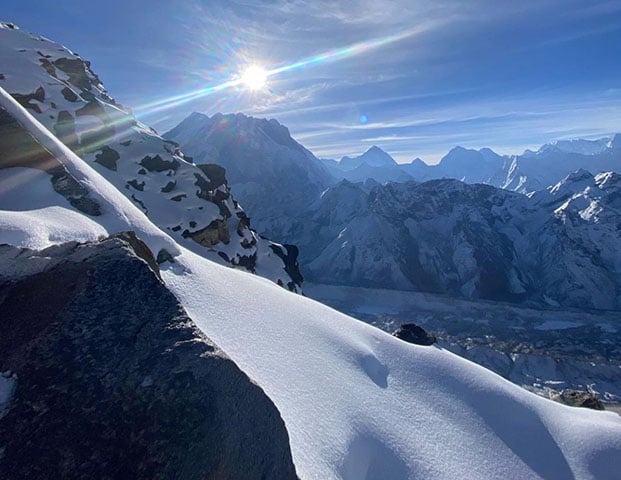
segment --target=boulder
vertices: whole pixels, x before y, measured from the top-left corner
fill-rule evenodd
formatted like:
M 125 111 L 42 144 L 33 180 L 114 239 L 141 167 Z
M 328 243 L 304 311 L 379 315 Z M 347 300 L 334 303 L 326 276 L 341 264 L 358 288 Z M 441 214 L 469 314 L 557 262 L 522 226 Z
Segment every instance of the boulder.
M 415 344 L 428 346 L 434 344 L 437 340 L 435 336 L 427 332 L 421 327 L 413 323 L 401 325 L 398 329 L 393 332 L 392 335 L 407 342 Z
M 285 424 L 270 399 L 223 352 L 200 331 L 158 277 L 153 255 L 131 232 L 95 243 L 54 246 L 40 252 L 3 245 L 0 250 L 0 372 L 12 372 L 15 385 L 0 421 L 0 479 L 82 479 L 86 478 L 131 479 L 296 479 Z

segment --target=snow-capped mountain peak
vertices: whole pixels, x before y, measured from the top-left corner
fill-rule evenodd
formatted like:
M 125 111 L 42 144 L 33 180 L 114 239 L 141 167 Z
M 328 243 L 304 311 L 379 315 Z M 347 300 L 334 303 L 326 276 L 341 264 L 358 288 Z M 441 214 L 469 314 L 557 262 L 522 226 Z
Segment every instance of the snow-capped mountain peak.
M 371 167 L 388 167 L 397 165 L 396 161 L 387 153 L 377 146 L 373 145 L 361 155 L 356 157 L 351 157 L 345 156 L 340 161 L 340 168 L 348 170 L 349 169 L 353 169 L 365 164 Z

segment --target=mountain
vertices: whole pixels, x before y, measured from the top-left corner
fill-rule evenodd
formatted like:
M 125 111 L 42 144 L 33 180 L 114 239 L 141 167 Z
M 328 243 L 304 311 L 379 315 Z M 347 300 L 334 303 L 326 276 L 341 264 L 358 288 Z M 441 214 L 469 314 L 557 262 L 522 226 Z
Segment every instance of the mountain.
M 293 461 L 300 478 L 352 479 L 377 477 L 398 480 L 430 476 L 453 478 L 467 472 L 473 478 L 495 478 L 502 476 L 525 478 L 588 477 L 613 478 L 621 467 L 621 420 L 616 414 L 568 408 L 536 396 L 443 349 L 409 344 L 306 298 L 292 294 L 263 279 L 221 266 L 192 252 L 154 225 L 135 204 L 84 161 L 69 150 L 30 114 L 0 88 L 0 105 L 84 190 L 83 195 L 99 206 L 102 215 L 91 215 L 78 209 L 49 181 L 47 173 L 26 166 L 3 168 L 3 183 L 12 187 L 0 193 L 0 243 L 37 250 L 43 245 L 59 244 L 76 238 L 97 241 L 102 232 L 135 231 L 148 250 L 143 255 L 152 265 L 163 247 L 174 256 L 174 264 L 167 260 L 159 265 L 160 280 L 190 316 L 169 305 L 156 316 L 138 306 L 121 313 L 138 317 L 127 325 L 130 345 L 118 345 L 123 352 L 134 352 L 133 341 L 148 349 L 187 333 L 165 330 L 164 338 L 158 333 L 162 320 L 174 310 L 178 323 L 194 335 L 190 321 L 225 351 L 259 385 L 279 409 L 289 434 Z M 114 280 L 124 269 L 97 270 L 100 259 L 77 264 L 93 272 L 90 277 L 74 270 L 75 283 L 55 269 L 47 269 L 43 287 L 69 280 L 67 292 L 78 289 L 76 306 L 68 311 L 65 322 L 76 321 L 89 328 L 61 330 L 73 343 L 98 333 L 90 325 L 97 325 L 107 339 L 114 335 L 103 313 L 117 307 L 99 296 L 111 289 L 131 306 L 131 298 L 141 299 L 138 291 Z M 52 372 L 36 355 L 28 370 L 0 383 L 6 386 L 0 428 L 10 438 L 26 425 L 12 421 L 27 385 L 38 399 L 42 388 L 52 393 L 51 401 L 60 401 L 66 392 L 79 397 L 90 392 L 70 391 L 77 379 L 65 384 L 55 383 L 65 372 Z M 2 263 L 2 275 L 12 277 L 43 268 L 51 261 L 60 262 L 89 258 L 94 248 L 74 244 L 56 247 L 57 256 L 29 251 Z M 27 445 L 43 444 L 70 460 L 84 458 L 72 439 L 61 433 L 68 431 L 56 408 L 25 403 L 50 420 L 49 427 Z M 165 379 L 175 372 L 173 388 L 165 391 L 175 401 L 188 388 L 201 388 L 196 376 L 181 374 L 179 359 L 151 379 Z M 105 454 L 118 461 L 117 470 L 105 472 L 112 478 L 123 478 L 124 468 L 133 467 L 113 440 Z M 148 411 L 132 401 L 130 410 L 110 410 L 118 426 Z M 139 375 L 128 377 L 127 382 L 141 382 L 139 388 L 153 388 L 142 372 L 168 365 L 146 361 L 137 365 Z M 82 351 L 62 342 L 38 347 L 62 346 L 63 366 L 78 363 Z M 191 418 L 176 410 L 157 419 L 177 432 L 179 424 Z M 118 368 L 102 369 L 99 396 L 111 394 L 106 385 L 119 373 Z M 204 358 L 192 353 L 205 345 L 192 340 L 175 346 L 184 350 L 183 360 Z M 44 326 L 29 317 L 19 324 L 25 335 L 36 334 Z M 15 466 L 13 442 L 0 460 L 0 472 Z M 20 294 L 2 295 L 2 301 L 23 302 L 29 289 Z M 88 445 L 110 439 L 88 430 Z M 227 408 L 244 408 L 235 395 L 227 403 Z M 201 449 L 200 460 L 214 460 L 213 451 Z M 154 302 L 175 301 L 154 293 Z M 193 478 L 188 470 L 179 470 L 179 478 Z M 248 439 L 259 434 L 256 425 L 248 431 Z M 112 428 L 113 434 L 129 442 L 120 430 Z M 104 361 L 113 362 L 116 355 L 104 355 Z M 73 473 L 72 463 L 59 463 Z M 162 363 L 170 352 L 156 357 Z M 134 269 L 143 264 L 133 258 Z M 195 454 L 183 448 L 182 455 Z
M 621 192 L 617 174 L 611 173 L 594 176 L 585 171 L 569 176 L 559 184 L 531 197 L 481 184 L 470 185 L 456 180 L 434 180 L 426 182 L 379 185 L 367 190 L 360 185 L 345 181 L 327 190 L 305 215 L 298 219 L 296 235 L 286 239 L 300 244 L 302 267 L 311 281 L 322 283 L 441 293 L 469 298 L 562 305 L 580 308 L 621 309 L 621 271 L 621 239 L 618 222 L 619 214 L 618 197 Z
M 291 217 L 305 209 L 308 202 L 316 198 L 334 181 L 327 169 L 314 155 L 291 138 L 289 131 L 275 120 L 258 119 L 239 114 L 207 116 L 199 113 L 193 113 L 164 135 L 167 139 L 174 140 L 198 163 L 215 163 L 224 167 L 233 190 L 252 219 L 258 231 L 274 238 L 289 228 L 283 219 Z
M 391 181 L 402 182 L 412 180 L 411 175 L 402 169 L 390 155 L 377 146 L 373 146 L 361 155 L 356 157 L 343 157 L 339 162 L 332 160 L 322 160 L 334 178 L 341 180 L 343 179 L 353 182 L 364 182 L 370 179 L 381 183 L 385 183 Z
M 614 180 L 606 187 L 600 177 L 587 174 L 587 188 L 575 180 L 584 173 L 560 175 L 569 168 L 586 162 L 587 152 L 591 163 L 602 168 L 616 159 L 615 140 L 560 142 L 521 157 L 502 157 L 489 149 L 453 148 L 436 166 L 428 166 L 419 160 L 402 166 L 375 145 L 359 157 L 319 161 L 290 137 L 288 131 L 274 121 L 251 119 L 240 115 L 207 117 L 195 113 L 168 134 L 199 158 L 231 158 L 232 170 L 240 170 L 239 164 L 252 164 L 262 175 L 238 174 L 247 182 L 235 186 L 242 197 L 268 213 L 258 214 L 265 231 L 300 247 L 299 259 L 301 267 L 310 280 L 321 283 L 432 292 L 477 299 L 582 308 L 620 309 L 621 281 L 619 275 L 620 237 L 617 230 Z M 560 181 L 576 196 L 571 205 L 587 202 L 600 212 L 596 216 L 562 208 L 560 187 L 528 196 L 509 191 L 525 192 L 534 184 L 547 184 L 547 177 L 553 186 Z M 312 174 L 318 162 L 343 181 L 336 184 Z M 282 133 L 281 148 L 275 148 L 266 132 L 272 127 Z M 288 199 L 286 207 L 276 210 L 270 200 L 283 197 Z M 285 166 L 305 172 L 291 179 Z M 524 171 L 530 165 L 536 166 L 537 176 Z M 400 182 L 387 183 L 395 171 Z M 235 150 L 246 144 L 256 146 L 251 150 Z M 422 182 L 402 181 L 417 175 Z M 253 198 L 261 191 L 261 203 Z M 276 155 L 279 168 L 272 168 Z
M 353 158 L 346 156 L 342 157 L 339 163 L 339 167 L 343 170 L 352 170 L 365 164 L 371 167 L 391 167 L 397 165 L 394 159 L 390 155 L 380 148 L 375 145 L 371 147 L 361 155 Z
M 0 56 L 3 60 L 0 70 L 0 85 L 66 145 L 91 165 L 130 199 L 158 226 L 177 238 L 180 243 L 209 258 L 265 276 L 294 290 L 300 289 L 301 277 L 296 268 L 295 249 L 262 239 L 251 229 L 249 217 L 233 197 L 222 166 L 208 163 L 195 163 L 185 156 L 175 143 L 162 138 L 152 129 L 138 122 L 129 111 L 115 101 L 105 90 L 99 78 L 91 69 L 89 63 L 59 44 L 4 23 L 0 27 Z M 99 212 L 85 201 L 81 201 L 81 208 L 96 216 Z M 46 166 L 51 173 L 56 186 L 60 177 Z M 9 121 L 4 128 L 17 128 Z M 68 192 L 75 198 L 76 192 Z

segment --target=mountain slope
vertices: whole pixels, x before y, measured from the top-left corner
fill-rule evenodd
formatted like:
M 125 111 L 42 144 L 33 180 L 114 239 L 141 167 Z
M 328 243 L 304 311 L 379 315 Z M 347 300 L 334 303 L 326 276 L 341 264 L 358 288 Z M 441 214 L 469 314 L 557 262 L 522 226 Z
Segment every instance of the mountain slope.
M 288 258 L 292 268 L 295 264 L 294 250 L 262 239 L 250 228 L 249 218 L 232 196 L 223 169 L 215 164 L 195 165 L 172 142 L 166 141 L 153 130 L 137 121 L 132 115 L 108 95 L 96 74 L 90 68 L 90 64 L 57 43 L 21 30 L 10 24 L 0 24 L 0 56 L 4 59 L 0 69 L 0 85 L 65 144 L 90 164 L 130 199 L 157 225 L 176 237 L 179 242 L 209 258 L 263 275 L 294 290 L 299 288 L 300 272 L 294 272 L 295 281 L 285 270 L 285 263 L 281 258 Z
M 284 218 L 293 216 L 305 209 L 308 202 L 318 197 L 333 181 L 325 166 L 311 153 L 291 138 L 288 129 L 274 120 L 257 119 L 240 114 L 215 115 L 211 118 L 199 113 L 193 113 L 164 136 L 178 143 L 191 155 L 197 164 L 216 163 L 225 167 L 231 186 L 250 215 L 256 228 L 262 233 L 275 238 L 289 228 Z
M 561 305 L 583 308 L 619 309 L 621 286 L 621 238 L 618 227 L 618 196 L 620 191 L 617 174 L 603 174 L 596 177 L 584 172 L 569 177 L 554 188 L 530 197 L 484 185 L 470 185 L 454 180 L 437 180 L 377 186 L 368 191 L 359 185 L 343 182 L 327 190 L 305 215 L 295 220 L 299 226 L 288 240 L 300 244 L 302 265 L 311 280 L 322 283 L 397 289 L 449 294 L 469 298 Z

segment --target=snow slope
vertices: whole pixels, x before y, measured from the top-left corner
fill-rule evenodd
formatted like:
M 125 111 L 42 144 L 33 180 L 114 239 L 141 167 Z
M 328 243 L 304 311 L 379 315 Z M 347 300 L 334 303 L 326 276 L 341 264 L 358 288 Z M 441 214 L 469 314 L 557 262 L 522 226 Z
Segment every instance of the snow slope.
M 621 418 L 613 413 L 574 409 L 534 396 L 485 369 L 438 348 L 410 345 L 309 299 L 289 293 L 265 279 L 220 266 L 180 246 L 153 225 L 141 211 L 94 170 L 65 147 L 7 94 L 0 90 L 0 103 L 16 118 L 88 189 L 102 206 L 103 214 L 95 219 L 107 232 L 132 228 L 156 252 L 164 246 L 177 254 L 174 263 L 164 262 L 161 276 L 202 330 L 215 341 L 265 390 L 280 410 L 290 434 L 293 457 L 302 479 L 357 479 L 460 478 L 547 478 L 614 479 L 621 469 Z M 31 210 L 3 201 L 2 222 L 20 225 L 15 219 L 25 219 Z M 48 185 L 48 194 L 39 196 L 38 210 L 47 208 L 42 201 L 47 198 L 50 207 L 78 212 Z M 12 199 L 28 198 L 31 191 L 28 183 L 13 183 Z M 74 219 L 50 211 L 40 213 L 66 225 L 68 231 Z M 100 234 L 89 224 L 76 224 L 76 231 L 84 236 Z M 0 232 L 0 243 L 13 240 L 4 228 Z M 71 240 L 48 235 L 49 243 Z M 24 236 L 31 232 L 27 224 L 21 223 Z

